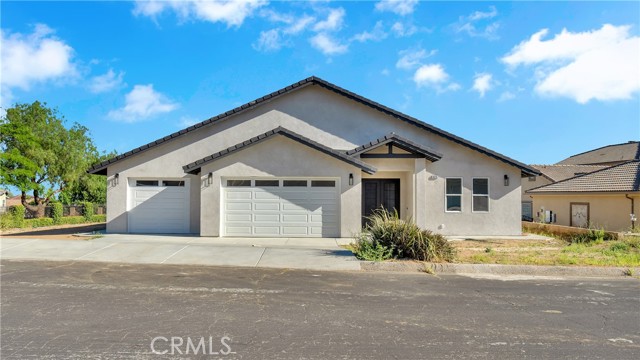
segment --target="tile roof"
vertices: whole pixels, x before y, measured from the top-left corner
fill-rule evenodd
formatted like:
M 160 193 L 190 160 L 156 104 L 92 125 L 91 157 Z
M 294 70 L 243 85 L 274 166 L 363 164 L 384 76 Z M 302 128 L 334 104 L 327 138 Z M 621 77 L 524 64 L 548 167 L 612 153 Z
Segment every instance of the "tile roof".
M 93 165 L 87 172 L 94 174 L 106 175 L 106 170 L 108 166 L 138 153 L 142 152 L 207 125 L 214 124 L 234 115 L 253 108 L 290 92 L 312 85 L 316 85 L 346 97 L 395 118 L 408 123 L 462 145 L 520 169 L 523 175 L 539 175 L 538 171 L 520 162 L 457 136 L 405 114 L 392 109 L 314 76 L 312 76 L 233 109 L 147 144 L 102 162 Z
M 584 174 L 603 169 L 609 167 L 604 165 L 542 165 L 532 164 L 530 166 L 540 171 L 543 176 L 554 182 L 563 180 L 574 177 L 578 175 Z
M 564 165 L 590 164 L 595 165 L 599 164 L 608 165 L 606 164 L 613 165 L 617 163 L 635 160 L 640 160 L 640 141 L 630 141 L 625 143 L 609 145 L 574 155 L 557 163 L 557 164 Z
M 220 159 L 235 152 L 256 144 L 260 143 L 276 135 L 281 135 L 317 150 L 335 158 L 343 161 L 359 168 L 369 174 L 375 173 L 378 169 L 354 157 L 347 155 L 343 152 L 336 150 L 330 148 L 298 134 L 282 127 L 277 128 L 257 136 L 218 152 L 184 166 L 183 170 L 187 173 L 195 174 L 199 172 L 201 167 L 209 163 Z
M 609 167 L 586 174 L 577 176 L 547 185 L 531 189 L 526 193 L 562 193 L 569 192 L 573 193 L 578 192 L 636 192 L 640 191 L 640 161 L 636 160 Z
M 424 156 L 427 159 L 433 162 L 441 159 L 443 155 L 435 150 L 425 146 L 415 143 L 394 133 L 389 134 L 360 146 L 352 150 L 346 151 L 347 155 L 356 156 L 365 152 L 390 143 L 406 151 Z

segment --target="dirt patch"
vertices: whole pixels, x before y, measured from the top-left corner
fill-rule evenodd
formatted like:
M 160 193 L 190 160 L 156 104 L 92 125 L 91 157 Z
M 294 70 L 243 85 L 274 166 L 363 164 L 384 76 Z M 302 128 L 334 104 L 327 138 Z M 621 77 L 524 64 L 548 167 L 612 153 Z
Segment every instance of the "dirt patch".
M 106 229 L 105 223 L 90 223 L 92 224 L 68 225 L 30 229 L 11 229 L 6 231 L 2 230 L 1 234 L 2 238 L 34 238 L 46 240 L 87 240 L 91 237 L 74 236 L 74 234 L 95 232 Z
M 500 239 L 478 240 L 467 240 L 450 242 L 457 251 L 456 263 L 489 264 L 534 265 L 568 265 L 621 266 L 640 266 L 640 255 L 639 240 L 623 240 L 599 241 L 586 244 L 570 244 L 565 241 L 553 238 L 544 240 L 504 240 Z

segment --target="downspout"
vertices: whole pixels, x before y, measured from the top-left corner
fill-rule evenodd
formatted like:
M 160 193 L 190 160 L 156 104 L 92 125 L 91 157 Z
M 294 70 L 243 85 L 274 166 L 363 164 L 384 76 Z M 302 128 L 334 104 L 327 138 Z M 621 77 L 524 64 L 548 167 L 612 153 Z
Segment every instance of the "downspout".
M 634 202 L 634 198 L 628 196 L 630 195 L 626 194 L 625 193 L 625 197 L 630 200 L 631 200 L 631 228 L 634 229 L 635 227 L 635 219 L 634 221 L 635 215 Z

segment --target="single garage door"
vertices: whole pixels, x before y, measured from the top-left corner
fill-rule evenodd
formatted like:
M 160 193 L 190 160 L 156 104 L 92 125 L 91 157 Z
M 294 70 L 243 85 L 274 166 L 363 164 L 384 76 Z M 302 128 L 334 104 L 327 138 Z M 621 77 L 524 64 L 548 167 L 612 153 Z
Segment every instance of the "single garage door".
M 223 209 L 223 232 L 225 236 L 278 237 L 339 237 L 339 202 L 338 181 L 334 179 L 270 179 L 228 179 L 223 181 L 224 204 Z
M 138 179 L 130 179 L 129 206 L 128 216 L 129 226 L 129 232 L 134 233 L 189 233 L 189 182 L 185 179 L 162 179 L 158 180 Z

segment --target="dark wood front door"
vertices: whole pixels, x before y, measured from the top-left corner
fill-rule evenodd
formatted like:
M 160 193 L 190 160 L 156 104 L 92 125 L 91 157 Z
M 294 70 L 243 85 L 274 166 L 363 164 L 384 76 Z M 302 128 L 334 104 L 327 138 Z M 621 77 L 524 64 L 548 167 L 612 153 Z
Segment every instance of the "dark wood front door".
M 365 217 L 370 216 L 373 212 L 373 211 L 382 207 L 391 213 L 396 209 L 400 215 L 400 179 L 363 179 L 362 206 L 363 226 L 365 222 Z

